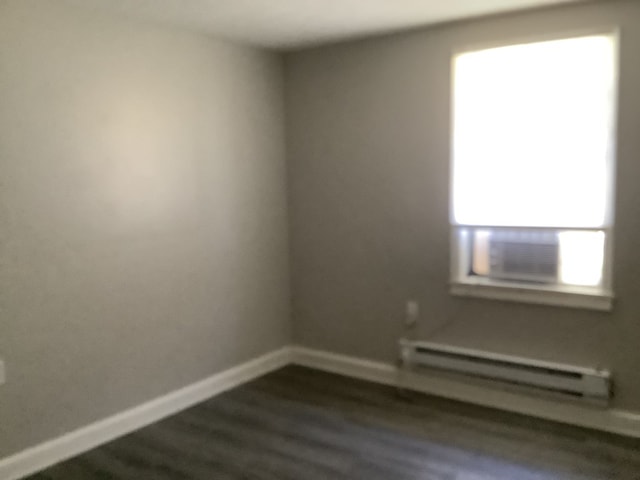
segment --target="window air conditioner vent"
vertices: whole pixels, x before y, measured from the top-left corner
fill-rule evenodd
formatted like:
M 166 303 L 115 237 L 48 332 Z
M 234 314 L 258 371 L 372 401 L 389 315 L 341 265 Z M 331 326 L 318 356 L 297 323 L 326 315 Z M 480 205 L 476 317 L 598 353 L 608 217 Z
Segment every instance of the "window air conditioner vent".
M 556 232 L 537 231 L 493 230 L 489 238 L 489 259 L 490 265 L 489 274 L 490 278 L 531 281 L 546 283 L 556 283 L 558 276 L 559 252 L 559 240 Z

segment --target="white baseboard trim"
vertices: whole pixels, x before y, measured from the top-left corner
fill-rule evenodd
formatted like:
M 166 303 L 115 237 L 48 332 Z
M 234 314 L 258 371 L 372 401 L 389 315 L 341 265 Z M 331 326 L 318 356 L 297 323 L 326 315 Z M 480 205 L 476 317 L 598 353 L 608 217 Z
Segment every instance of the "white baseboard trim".
M 133 408 L 117 414 L 0 460 L 0 480 L 16 480 L 27 476 L 107 442 L 141 428 L 267 373 L 289 364 L 291 360 L 291 347 L 284 347 L 209 377 L 205 379 Z
M 437 396 L 499 409 L 545 419 L 632 437 L 640 438 L 640 413 L 636 413 L 617 409 L 603 409 L 570 402 L 555 401 L 540 397 L 526 395 L 511 391 L 492 388 L 476 383 L 466 383 L 441 375 L 422 372 L 418 374 L 403 374 L 403 387 Z M 395 385 L 398 379 L 398 372 L 395 365 L 296 346 L 292 348 L 292 363 L 316 369 L 387 385 Z
M 291 363 L 346 376 L 393 386 L 399 377 L 394 365 L 329 352 L 294 346 L 279 349 L 123 412 L 117 414 L 0 460 L 0 480 L 17 480 L 84 452 L 181 411 L 216 395 Z M 403 385 L 414 390 L 442 397 L 495 408 L 632 437 L 640 438 L 640 414 L 616 409 L 603 410 L 571 403 L 559 402 L 486 387 L 477 384 L 465 383 L 436 375 L 410 374 L 404 378 Z

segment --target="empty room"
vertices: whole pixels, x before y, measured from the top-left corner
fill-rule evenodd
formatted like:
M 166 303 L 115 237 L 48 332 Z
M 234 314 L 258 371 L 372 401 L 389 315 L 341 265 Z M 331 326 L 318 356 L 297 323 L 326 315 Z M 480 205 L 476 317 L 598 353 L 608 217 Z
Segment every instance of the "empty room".
M 0 480 L 640 480 L 640 0 L 0 0 Z

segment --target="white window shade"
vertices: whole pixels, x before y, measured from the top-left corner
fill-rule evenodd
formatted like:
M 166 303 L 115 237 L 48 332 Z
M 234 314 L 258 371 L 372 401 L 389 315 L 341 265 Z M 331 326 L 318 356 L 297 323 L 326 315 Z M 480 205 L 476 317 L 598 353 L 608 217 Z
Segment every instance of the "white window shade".
M 610 225 L 610 190 L 612 173 L 615 87 L 615 36 L 599 35 L 497 48 L 457 55 L 454 60 L 453 160 L 452 209 L 454 224 L 465 225 L 601 228 Z

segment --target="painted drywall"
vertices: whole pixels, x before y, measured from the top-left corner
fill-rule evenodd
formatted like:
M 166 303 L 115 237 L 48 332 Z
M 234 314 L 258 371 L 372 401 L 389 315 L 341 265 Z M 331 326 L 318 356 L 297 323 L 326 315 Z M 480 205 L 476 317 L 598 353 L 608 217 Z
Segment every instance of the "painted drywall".
M 638 213 L 639 186 L 640 64 L 640 3 L 635 1 L 607 1 L 470 21 L 413 32 L 292 53 L 286 56 L 287 129 L 290 194 L 294 339 L 298 345 L 377 360 L 392 361 L 396 358 L 396 340 L 401 334 L 405 300 L 417 299 L 422 307 L 416 337 L 503 353 L 574 364 L 608 367 L 614 372 L 616 407 L 640 411 L 640 324 L 637 313 L 640 309 L 640 217 Z M 582 33 L 597 28 L 616 26 L 621 29 L 620 88 L 614 277 L 617 299 L 612 313 L 454 297 L 448 293 L 449 260 L 450 59 L 454 49 L 543 38 L 548 35 Z
M 61 4 L 53 0 L 2 0 L 0 9 L 0 357 L 6 361 L 7 383 L 0 387 L 0 458 L 191 383 L 290 342 L 288 260 L 281 57 L 199 36 Z

